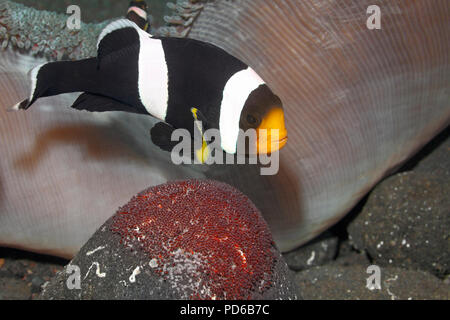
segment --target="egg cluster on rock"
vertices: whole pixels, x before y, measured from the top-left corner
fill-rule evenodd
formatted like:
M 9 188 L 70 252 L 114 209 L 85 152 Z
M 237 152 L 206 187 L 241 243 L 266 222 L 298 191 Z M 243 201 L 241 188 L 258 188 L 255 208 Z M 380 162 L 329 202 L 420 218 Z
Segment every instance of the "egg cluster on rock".
M 122 243 L 128 247 L 143 250 L 154 263 L 156 271 L 172 282 L 189 283 L 183 291 L 190 290 L 197 298 L 248 298 L 257 285 L 259 292 L 270 286 L 271 275 L 275 258 L 272 252 L 273 241 L 266 224 L 260 217 L 256 208 L 244 195 L 227 185 L 214 182 L 187 181 L 163 185 L 157 188 L 151 188 L 134 197 L 126 206 L 122 207 L 113 219 L 112 231 L 120 234 Z M 197 283 L 189 282 L 193 278 L 199 279 Z
M 81 286 L 79 290 L 67 290 L 66 284 L 71 274 L 63 271 L 46 287 L 42 298 L 74 298 L 187 299 L 297 299 L 297 291 L 290 272 L 280 253 L 275 247 L 268 227 L 258 210 L 246 196 L 227 184 L 208 180 L 190 180 L 168 183 L 147 189 L 134 197 L 99 229 L 65 269 L 71 271 L 75 265 L 81 269 Z

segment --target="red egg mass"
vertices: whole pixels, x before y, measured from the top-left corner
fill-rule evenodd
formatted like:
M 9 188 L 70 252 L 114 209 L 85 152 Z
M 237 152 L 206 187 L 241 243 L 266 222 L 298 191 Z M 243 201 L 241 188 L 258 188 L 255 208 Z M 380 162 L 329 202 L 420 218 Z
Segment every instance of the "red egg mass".
M 119 209 L 113 219 L 111 231 L 120 235 L 123 244 L 133 250 L 141 251 L 148 255 L 150 268 L 158 274 L 180 293 L 182 298 L 201 299 L 248 299 L 256 292 L 262 293 L 271 286 L 272 270 L 276 261 L 273 248 L 273 240 L 267 225 L 254 205 L 245 195 L 227 184 L 208 180 L 190 180 L 179 182 L 173 182 L 149 188 L 131 199 L 129 203 Z

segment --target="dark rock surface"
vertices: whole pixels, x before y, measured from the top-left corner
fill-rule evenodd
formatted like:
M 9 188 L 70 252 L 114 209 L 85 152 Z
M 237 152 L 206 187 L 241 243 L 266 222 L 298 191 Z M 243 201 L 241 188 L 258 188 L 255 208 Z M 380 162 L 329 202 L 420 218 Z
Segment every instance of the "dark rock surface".
M 387 179 L 377 186 L 370 196 L 361 213 L 350 223 L 348 230 L 350 239 L 358 250 L 366 250 L 375 263 L 384 266 L 390 265 L 404 268 L 428 271 L 441 277 L 449 273 L 450 263 L 450 183 L 449 177 L 414 171 L 397 174 Z
M 335 259 L 322 266 L 311 268 L 297 273 L 296 281 L 304 299 L 441 299 L 448 300 L 450 296 L 449 265 L 449 253 L 450 207 L 449 203 L 450 161 L 450 147 L 449 130 L 448 128 L 428 145 L 416 156 L 403 167 L 400 173 L 386 179 L 377 186 L 368 198 L 364 199 L 350 215 L 330 230 L 338 235 L 340 240 L 339 251 Z M 366 287 L 367 279 L 371 274 L 367 273 L 367 268 L 371 265 L 379 266 L 381 274 L 381 289 L 370 290 Z
M 185 299 L 189 298 L 212 299 L 298 299 L 298 293 L 293 281 L 293 277 L 280 253 L 275 247 L 268 228 L 261 215 L 247 197 L 226 184 L 210 181 L 191 181 L 185 182 L 176 182 L 150 188 L 136 196 L 103 225 L 83 247 L 74 259 L 46 285 L 42 295 L 42 299 Z M 198 204 L 194 208 L 191 203 Z
M 0 300 L 14 300 L 23 299 L 24 297 L 31 298 L 31 287 L 26 283 L 20 279 L 14 278 L 5 278 L 1 277 L 0 280 Z
M 152 273 L 152 269 L 150 261 L 146 256 L 135 254 L 120 244 L 120 238 L 109 233 L 108 224 L 98 230 L 73 260 L 46 285 L 42 294 L 41 299 L 177 299 L 168 282 L 163 281 Z M 77 276 L 81 287 L 77 287 Z M 74 268 L 79 268 L 79 272 Z
M 67 261 L 63 259 L 21 251 L 13 249 L 0 248 L 0 300 L 15 300 L 19 299 L 23 300 L 36 299 L 42 291 L 42 286 L 45 282 L 50 280 L 58 271 L 62 270 Z
M 399 171 L 409 171 L 420 172 L 434 175 L 443 179 L 448 182 L 450 178 L 450 127 L 447 128 L 423 148 L 420 152 L 404 165 L 404 167 Z
M 297 249 L 283 254 L 285 260 L 291 270 L 298 271 L 325 264 L 333 260 L 338 251 L 338 244 L 339 240 L 338 237 L 330 233 L 325 233 Z
M 367 266 L 357 265 L 351 266 L 327 265 L 313 268 L 297 273 L 296 278 L 296 282 L 301 292 L 304 299 L 339 299 L 354 300 L 358 299 L 371 300 L 399 300 L 422 299 L 431 299 L 448 300 L 450 297 L 450 286 L 439 279 L 425 272 L 388 267 L 380 269 L 381 273 L 380 289 L 373 289 L 371 290 L 367 288 L 367 279 L 372 273 L 367 273 Z
M 339 252 L 335 260 L 329 262 L 328 265 L 350 266 L 359 265 L 367 267 L 367 266 L 372 265 L 365 251 L 361 251 L 355 250 L 348 239 L 344 239 L 339 245 Z

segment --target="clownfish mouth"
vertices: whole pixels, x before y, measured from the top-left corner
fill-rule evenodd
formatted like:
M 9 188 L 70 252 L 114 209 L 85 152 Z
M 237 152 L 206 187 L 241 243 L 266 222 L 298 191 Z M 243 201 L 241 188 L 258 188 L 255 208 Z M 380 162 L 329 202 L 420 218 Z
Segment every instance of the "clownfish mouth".
M 287 131 L 285 127 L 284 116 L 284 110 L 280 107 L 275 107 L 267 113 L 260 124 L 257 129 L 257 154 L 269 154 L 279 150 L 285 146 L 288 140 Z
M 287 142 L 288 138 L 287 136 L 286 136 L 282 138 L 277 140 L 271 140 L 271 143 L 277 143 L 279 144 L 279 148 L 277 149 L 280 149 L 284 147 Z
M 258 154 L 269 154 L 273 152 L 279 151 L 281 149 L 286 145 L 288 138 L 287 136 L 282 137 L 284 138 L 278 139 L 268 139 L 267 138 L 266 143 L 263 138 L 262 140 L 258 139 Z

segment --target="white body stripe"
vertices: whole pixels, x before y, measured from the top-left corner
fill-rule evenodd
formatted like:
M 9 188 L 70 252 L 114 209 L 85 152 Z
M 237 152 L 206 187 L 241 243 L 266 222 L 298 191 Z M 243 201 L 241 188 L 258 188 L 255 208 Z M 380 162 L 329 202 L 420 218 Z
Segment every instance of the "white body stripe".
M 140 40 L 139 67 L 138 85 L 140 100 L 150 114 L 155 117 L 164 121 L 167 113 L 168 99 L 168 70 L 164 52 L 161 41 L 157 39 L 153 39 L 146 33 L 143 30 L 140 34 Z
M 140 28 L 133 22 L 127 19 L 120 19 L 112 22 L 105 27 L 101 32 L 98 38 L 97 43 L 97 50 L 99 46 L 99 44 L 104 37 L 110 33 L 119 29 L 125 28 L 127 27 L 131 27 L 135 29 L 139 32 Z
M 109 24 L 101 33 L 98 40 L 97 47 L 101 40 L 108 34 L 114 31 L 122 28 L 131 27 L 135 29 L 139 35 L 140 47 L 138 62 L 138 86 L 139 98 L 149 114 L 159 119 L 164 121 L 167 113 L 168 95 L 168 71 L 164 51 L 162 45 L 161 40 L 157 39 L 153 39 L 151 35 L 141 29 L 133 22 L 127 19 L 120 19 Z
M 35 91 L 36 89 L 37 81 L 37 77 L 38 73 L 42 66 L 46 64 L 47 63 L 43 63 L 39 65 L 30 70 L 29 76 L 31 80 L 31 91 L 29 101 L 31 102 L 34 96 Z
M 232 154 L 236 153 L 236 145 L 239 132 L 239 123 L 242 110 L 248 97 L 254 89 L 265 83 L 252 68 L 248 67 L 247 69 L 235 73 L 227 82 L 224 89 L 222 102 L 220 108 L 220 116 L 219 125 L 221 140 L 221 146 L 224 151 Z

